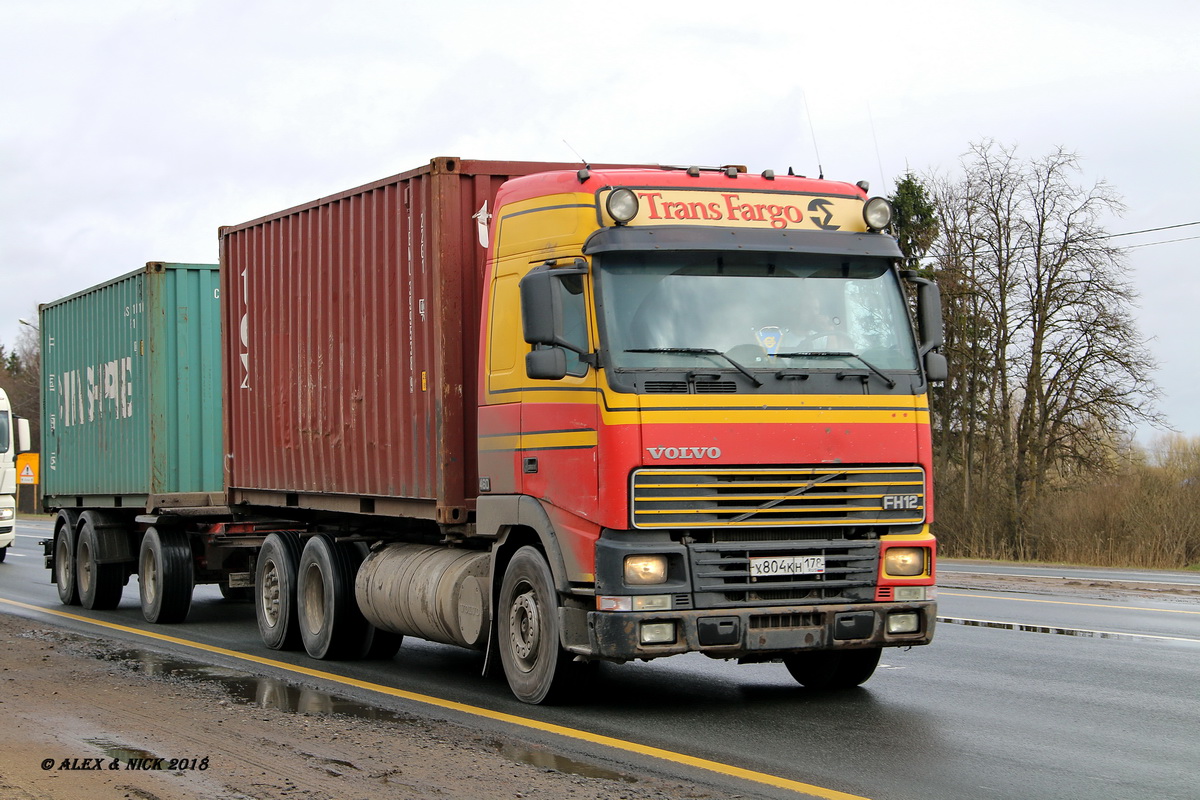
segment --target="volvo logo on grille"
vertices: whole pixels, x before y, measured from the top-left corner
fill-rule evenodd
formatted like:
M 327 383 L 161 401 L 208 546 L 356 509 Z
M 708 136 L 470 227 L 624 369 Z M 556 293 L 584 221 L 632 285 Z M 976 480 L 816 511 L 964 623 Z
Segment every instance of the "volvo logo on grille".
M 721 450 L 717 447 L 649 447 L 647 450 L 651 458 L 657 459 L 680 460 L 717 459 L 721 457 Z

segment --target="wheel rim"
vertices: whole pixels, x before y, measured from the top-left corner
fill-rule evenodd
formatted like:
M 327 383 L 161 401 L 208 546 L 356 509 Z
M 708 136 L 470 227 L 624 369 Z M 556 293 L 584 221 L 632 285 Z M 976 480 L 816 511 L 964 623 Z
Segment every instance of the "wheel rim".
M 312 564 L 307 568 L 305 585 L 304 620 L 309 633 L 315 636 L 323 630 L 325 625 L 325 588 L 321 569 L 316 564 Z
M 266 562 L 263 576 L 260 601 L 264 618 L 269 626 L 273 628 L 279 624 L 280 616 L 280 600 L 281 596 L 278 565 L 273 559 Z
M 72 560 L 72 554 L 68 546 L 66 533 L 62 532 L 59 537 L 56 549 L 56 560 L 55 560 L 58 583 L 59 587 L 69 587 L 73 579 Z
M 78 569 L 79 587 L 81 592 L 86 593 L 91 590 L 93 576 L 92 572 L 93 568 L 92 559 L 88 542 L 84 541 L 79 543 L 79 558 Z
M 141 581 L 142 592 L 147 604 L 152 605 L 157 601 L 159 578 L 158 564 L 150 547 L 142 555 L 139 580 Z
M 524 585 L 520 594 L 515 597 L 510 608 L 509 619 L 510 637 L 513 653 L 521 669 L 528 672 L 534 667 L 540 647 L 542 628 L 536 595 L 531 587 Z

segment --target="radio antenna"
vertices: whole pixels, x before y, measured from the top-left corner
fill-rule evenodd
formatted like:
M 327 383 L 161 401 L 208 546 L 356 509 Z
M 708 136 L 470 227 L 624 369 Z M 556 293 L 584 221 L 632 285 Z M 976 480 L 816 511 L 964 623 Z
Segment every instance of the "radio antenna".
M 866 102 L 869 120 L 873 137 L 878 166 L 880 174 L 880 186 L 884 188 L 887 184 L 887 180 L 885 176 L 881 157 L 876 129 L 870 102 L 868 98 Z
M 564 138 L 562 141 L 576 156 L 579 160 L 582 163 L 586 166 L 590 166 L 590 162 L 583 158 L 577 150 Z
M 810 130 L 810 134 L 814 150 L 818 164 L 819 175 L 819 179 L 824 179 L 823 168 L 815 134 L 811 113 L 807 101 L 807 93 L 802 89 L 801 92 L 807 119 Z

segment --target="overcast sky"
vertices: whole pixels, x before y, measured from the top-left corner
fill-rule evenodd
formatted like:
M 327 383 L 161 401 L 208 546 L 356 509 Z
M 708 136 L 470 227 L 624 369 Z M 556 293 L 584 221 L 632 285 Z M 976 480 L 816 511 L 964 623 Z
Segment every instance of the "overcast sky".
M 156 261 L 217 262 L 217 229 L 412 168 L 439 156 L 491 159 L 576 160 L 716 165 L 732 163 L 816 175 L 819 162 L 828 178 L 871 181 L 873 194 L 887 194 L 903 171 L 953 173 L 969 144 L 991 138 L 1033 159 L 1061 145 L 1081 156 L 1083 185 L 1105 180 L 1122 196 L 1128 211 L 1107 223 L 1112 234 L 1200 222 L 1196 177 L 1200 172 L 1200 3 L 1191 2 L 768 2 L 507 0 L 502 2 L 373 0 L 0 0 L 0 277 L 0 343 L 16 341 L 19 317 L 35 320 L 37 305 Z M 1179 432 L 1200 437 L 1200 224 L 1121 238 L 1140 299 L 1139 324 L 1159 362 L 1160 409 Z

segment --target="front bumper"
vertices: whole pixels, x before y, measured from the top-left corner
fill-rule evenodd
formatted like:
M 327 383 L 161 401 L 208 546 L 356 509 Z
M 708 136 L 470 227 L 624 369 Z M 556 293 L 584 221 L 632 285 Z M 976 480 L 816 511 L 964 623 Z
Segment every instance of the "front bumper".
M 936 601 L 912 603 L 888 603 L 820 605 L 640 612 L 589 612 L 587 616 L 593 656 L 618 660 L 649 659 L 689 652 L 701 652 L 715 658 L 769 657 L 804 650 L 924 645 L 932 641 L 936 619 Z M 643 626 L 673 623 L 675 641 L 650 644 L 643 643 Z M 916 614 L 920 623 L 914 633 L 888 633 L 888 617 L 894 614 Z

